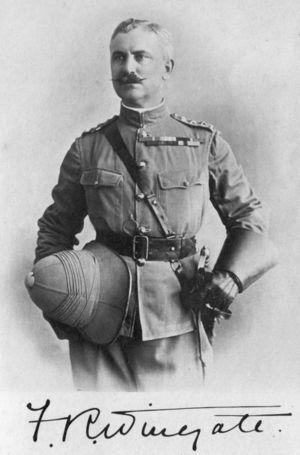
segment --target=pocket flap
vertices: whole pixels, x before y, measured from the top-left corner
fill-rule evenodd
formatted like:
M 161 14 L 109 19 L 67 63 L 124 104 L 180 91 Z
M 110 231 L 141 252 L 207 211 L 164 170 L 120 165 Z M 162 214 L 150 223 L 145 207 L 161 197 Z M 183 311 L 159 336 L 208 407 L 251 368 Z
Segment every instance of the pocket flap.
M 158 175 L 158 179 L 161 189 L 183 188 L 187 188 L 195 185 L 202 184 L 206 183 L 206 176 L 204 171 L 192 176 L 188 174 L 190 174 L 190 170 L 183 170 L 175 172 L 165 171 L 159 174 Z
M 118 186 L 123 179 L 123 176 L 120 174 L 115 172 L 102 169 L 90 169 L 92 170 L 87 170 L 83 172 L 81 176 L 80 183 L 83 185 L 98 187 L 99 186 Z

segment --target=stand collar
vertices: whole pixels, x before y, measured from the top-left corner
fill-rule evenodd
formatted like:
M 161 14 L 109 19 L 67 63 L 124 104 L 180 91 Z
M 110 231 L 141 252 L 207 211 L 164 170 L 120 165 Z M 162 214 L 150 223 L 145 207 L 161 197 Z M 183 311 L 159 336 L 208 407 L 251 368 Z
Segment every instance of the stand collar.
M 121 103 L 120 114 L 120 119 L 132 125 L 137 127 L 141 127 L 145 125 L 150 123 L 154 123 L 170 115 L 164 100 L 162 103 L 155 107 L 150 109 L 146 110 L 139 111 L 139 110 L 128 107 Z

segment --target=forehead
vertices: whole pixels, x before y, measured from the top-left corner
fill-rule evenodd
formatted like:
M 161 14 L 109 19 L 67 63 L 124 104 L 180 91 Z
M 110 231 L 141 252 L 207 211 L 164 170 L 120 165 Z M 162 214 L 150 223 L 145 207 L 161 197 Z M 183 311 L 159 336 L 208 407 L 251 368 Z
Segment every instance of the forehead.
M 158 36 L 154 33 L 140 28 L 136 28 L 126 33 L 118 33 L 110 43 L 110 51 L 111 53 L 119 51 L 122 52 L 128 52 L 145 51 L 149 52 L 153 54 L 158 54 L 162 55 L 163 53 L 161 45 Z

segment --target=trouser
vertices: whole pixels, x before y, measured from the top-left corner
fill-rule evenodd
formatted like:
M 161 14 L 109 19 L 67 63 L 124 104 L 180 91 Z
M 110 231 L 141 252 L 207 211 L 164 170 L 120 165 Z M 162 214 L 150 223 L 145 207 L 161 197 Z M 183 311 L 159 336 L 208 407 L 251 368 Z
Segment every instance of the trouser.
M 70 341 L 70 356 L 74 381 L 76 389 L 81 390 L 116 391 L 153 391 L 186 389 L 186 390 L 203 388 L 204 383 L 203 366 L 200 361 L 199 354 L 199 346 L 196 331 L 184 334 L 166 338 L 144 341 L 137 340 L 125 337 L 119 337 L 117 341 L 107 347 L 100 347 L 84 341 Z M 201 345 L 202 357 L 206 365 L 205 376 L 207 381 L 211 367 L 212 359 L 212 349 L 204 331 L 201 331 Z

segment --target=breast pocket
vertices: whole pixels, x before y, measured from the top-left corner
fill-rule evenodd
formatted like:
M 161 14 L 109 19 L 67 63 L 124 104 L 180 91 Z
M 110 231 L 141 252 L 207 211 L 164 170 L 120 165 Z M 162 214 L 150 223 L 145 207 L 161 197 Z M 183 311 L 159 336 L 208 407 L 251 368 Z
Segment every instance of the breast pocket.
M 158 174 L 158 196 L 160 201 L 167 213 L 169 220 L 176 224 L 182 225 L 182 219 L 189 225 L 191 221 L 193 225 L 199 222 L 201 217 L 204 201 L 204 189 L 207 182 L 207 177 L 204 171 L 192 173 L 190 169 L 172 172 L 165 171 Z
M 88 212 L 91 218 L 92 222 L 97 218 L 101 217 L 108 225 L 112 229 L 119 229 L 123 224 L 122 215 L 123 181 L 123 177 L 122 174 L 113 171 L 102 169 L 91 169 L 83 172 L 80 181 L 85 190 Z

